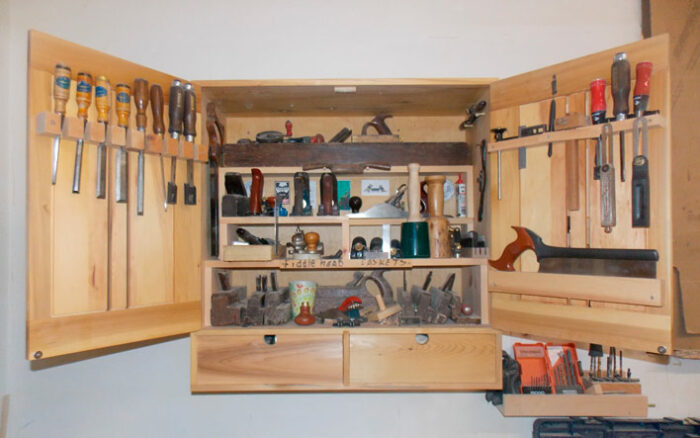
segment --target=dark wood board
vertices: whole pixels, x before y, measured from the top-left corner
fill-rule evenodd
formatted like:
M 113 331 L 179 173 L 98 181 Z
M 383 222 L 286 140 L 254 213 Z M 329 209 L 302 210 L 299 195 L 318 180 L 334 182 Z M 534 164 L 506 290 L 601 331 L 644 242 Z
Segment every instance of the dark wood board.
M 312 163 L 347 164 L 369 162 L 388 162 L 395 166 L 403 166 L 415 162 L 423 166 L 436 165 L 472 165 L 472 152 L 468 144 L 463 142 L 449 143 L 380 143 L 352 144 L 338 143 L 316 144 L 283 143 L 265 144 L 225 144 L 223 150 L 223 167 L 300 166 Z

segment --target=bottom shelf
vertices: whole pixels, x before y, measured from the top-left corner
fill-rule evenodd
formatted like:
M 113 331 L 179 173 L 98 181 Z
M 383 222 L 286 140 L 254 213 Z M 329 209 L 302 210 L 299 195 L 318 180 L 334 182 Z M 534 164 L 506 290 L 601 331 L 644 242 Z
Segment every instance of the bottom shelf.
M 646 417 L 648 410 L 648 396 L 635 394 L 610 394 L 606 395 L 586 394 L 538 394 L 534 395 L 514 394 L 503 394 L 503 404 L 496 407 L 505 417 L 576 416 L 636 417 Z

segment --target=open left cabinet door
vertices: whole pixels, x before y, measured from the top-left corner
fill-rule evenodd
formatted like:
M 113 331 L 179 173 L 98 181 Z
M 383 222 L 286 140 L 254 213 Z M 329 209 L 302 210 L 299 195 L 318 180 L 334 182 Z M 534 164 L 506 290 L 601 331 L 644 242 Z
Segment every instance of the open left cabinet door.
M 197 146 L 202 124 L 197 105 L 196 137 L 193 142 L 169 140 L 167 123 L 169 91 L 174 77 L 32 30 L 29 35 L 27 160 L 28 166 L 27 357 L 32 360 L 188 333 L 201 328 L 201 263 L 204 251 L 205 150 Z M 136 77 L 161 86 L 165 105 L 165 136 L 154 135 L 151 104 L 140 105 L 147 118 L 138 120 L 133 86 Z M 193 158 L 193 182 L 200 192 L 195 205 L 184 205 L 183 185 L 187 180 L 187 158 Z M 163 182 L 170 180 L 172 155 L 176 166 L 176 181 L 180 194 L 177 203 L 164 206 Z M 116 191 L 117 163 L 124 157 L 126 190 L 119 195 L 127 202 L 118 202 Z M 74 171 L 78 138 L 83 140 L 80 176 L 77 186 Z M 139 173 L 143 175 L 143 215 L 137 213 Z M 53 144 L 57 140 L 56 181 L 52 185 Z M 98 118 L 97 103 L 111 107 L 104 124 L 104 113 Z M 98 180 L 104 168 L 104 197 L 98 197 Z M 88 104 L 86 117 L 80 117 L 77 100 Z M 55 75 L 57 63 L 71 69 Z M 116 105 L 127 116 L 118 121 Z M 65 101 L 65 117 L 60 117 L 61 101 Z M 80 76 L 83 82 L 77 83 L 78 73 L 89 73 L 92 77 Z M 118 84 L 127 84 L 131 90 L 121 87 L 115 92 Z M 95 82 L 103 87 L 91 92 Z M 140 173 L 139 150 L 143 156 Z M 111 88 L 99 76 L 106 76 Z M 150 87 L 146 87 L 146 97 L 150 97 Z
M 508 128 L 503 137 L 517 136 L 521 128 L 550 123 L 550 108 L 554 108 L 554 123 L 566 116 L 574 121 L 579 114 L 582 126 L 530 136 L 523 133 L 516 139 L 493 141 L 489 144 L 490 162 L 491 248 L 492 259 L 497 259 L 517 236 L 512 226 L 525 227 L 540 236 L 545 244 L 556 247 L 655 250 L 658 254 L 654 275 L 602 272 L 591 267 L 574 266 L 575 273 L 545 267 L 533 251 L 525 251 L 515 260 L 513 272 L 490 268 L 488 277 L 493 326 L 507 332 L 540 338 L 600 344 L 664 354 L 673 353 L 672 320 L 676 301 L 674 297 L 672 232 L 670 110 L 669 40 L 667 34 L 637 42 L 495 82 L 491 86 L 491 129 Z M 607 118 L 615 119 L 611 85 L 611 68 L 615 54 L 625 52 L 631 73 L 627 120 L 612 121 L 612 155 L 605 162 L 615 168 L 611 184 L 615 197 L 611 203 L 617 220 L 606 230 L 601 208 L 610 197 L 610 191 L 603 193 L 595 172 L 597 141 L 605 124 L 591 124 L 591 81 L 603 78 L 606 84 L 603 100 L 607 109 Z M 638 64 L 646 61 L 653 64 L 647 110 L 659 112 L 644 116 L 648 123 L 648 226 L 633 223 L 635 177 L 632 164 L 643 148 L 633 149 L 633 128 L 636 117 L 632 116 Z M 624 133 L 625 145 L 620 149 L 620 133 Z M 603 161 L 611 149 L 606 146 Z

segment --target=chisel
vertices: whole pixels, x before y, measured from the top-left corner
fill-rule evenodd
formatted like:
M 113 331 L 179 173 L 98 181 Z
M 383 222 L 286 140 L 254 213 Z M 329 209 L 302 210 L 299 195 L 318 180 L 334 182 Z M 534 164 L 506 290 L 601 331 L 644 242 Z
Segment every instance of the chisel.
M 176 79 L 171 84 L 169 100 L 169 127 L 168 131 L 172 139 L 178 140 L 183 131 L 184 103 L 184 89 L 180 81 Z M 176 204 L 177 200 L 176 170 L 177 164 L 177 156 L 171 157 L 171 179 L 168 183 L 167 188 L 167 202 L 170 204 Z
M 626 120 L 629 109 L 630 77 L 630 66 L 625 52 L 620 52 L 614 55 L 614 60 L 611 70 L 611 82 L 613 102 L 613 113 L 617 121 Z M 620 141 L 620 175 L 621 181 L 625 182 L 625 160 L 624 131 L 621 130 L 619 135 Z
M 163 117 L 164 107 L 163 95 L 161 86 L 158 84 L 152 84 L 150 91 L 150 96 L 153 124 L 153 134 L 161 136 L 161 143 L 163 148 L 165 148 L 165 139 L 164 134 L 165 130 Z M 163 202 L 164 211 L 167 211 L 167 197 L 165 185 L 164 162 L 162 151 L 158 158 L 160 158 L 161 175 Z
M 54 106 L 54 112 L 60 115 L 60 128 L 62 132 L 66 109 L 66 104 L 69 98 L 70 93 L 71 69 L 67 66 L 60 64 L 56 64 L 54 72 L 54 84 L 53 88 Z M 61 132 L 54 139 L 53 145 L 52 168 L 52 174 L 51 178 L 52 186 L 56 184 L 58 161 Z
M 77 106 L 77 117 L 83 119 L 84 130 L 87 124 L 87 112 L 92 100 L 92 76 L 88 73 L 80 72 L 77 76 L 76 98 Z M 73 183 L 72 190 L 73 193 L 80 193 L 80 188 L 82 160 L 82 155 L 84 142 L 84 138 L 79 138 L 76 142 Z
M 136 116 L 136 129 L 145 135 L 146 127 L 146 109 L 148 105 L 148 81 L 144 79 L 138 78 L 134 80 L 133 89 L 134 101 L 137 113 Z M 138 150 L 137 181 L 137 215 L 142 216 L 144 211 L 144 192 L 145 162 L 143 149 Z
M 591 101 L 591 114 L 592 124 L 596 125 L 606 122 L 605 79 L 595 79 L 590 83 Z M 602 136 L 599 136 L 597 140 L 594 163 L 594 173 L 593 180 L 600 180 L 600 174 L 602 151 Z
M 123 203 L 127 202 L 128 198 L 128 155 L 125 145 L 122 145 L 117 153 L 116 160 L 116 170 L 115 193 L 116 202 Z M 116 104 L 115 104 L 118 120 L 118 126 L 124 128 L 128 134 L 129 119 L 130 113 L 130 87 L 125 84 L 118 84 L 116 87 Z
M 650 83 L 649 83 L 651 74 L 653 67 L 653 63 L 646 61 L 648 62 L 639 62 L 636 66 L 636 80 L 633 98 L 633 103 L 634 113 L 637 118 L 642 117 L 647 109 L 649 98 Z
M 641 62 L 636 65 L 636 81 L 633 98 L 634 113 L 637 118 L 633 126 L 633 145 L 632 178 L 632 226 L 649 228 L 650 224 L 650 191 L 648 149 L 648 123 L 644 115 L 647 108 L 649 97 L 649 82 L 653 66 L 652 62 Z M 640 137 L 640 130 L 642 138 L 642 145 L 638 148 Z
M 106 166 L 107 160 L 106 143 L 108 139 L 108 133 L 109 113 L 111 106 L 111 87 L 108 79 L 104 76 L 98 76 L 95 85 L 95 103 L 97 110 L 97 121 L 104 124 L 105 136 L 104 141 L 99 144 L 97 148 L 97 165 L 96 188 L 96 197 L 103 200 L 106 196 L 106 176 L 107 170 Z
M 185 91 L 184 106 L 184 127 L 185 141 L 193 143 L 196 135 L 196 98 L 192 83 L 186 83 L 184 87 Z M 185 205 L 196 205 L 196 188 L 194 184 L 194 163 L 193 159 L 187 159 L 187 181 L 184 185 L 184 201 Z

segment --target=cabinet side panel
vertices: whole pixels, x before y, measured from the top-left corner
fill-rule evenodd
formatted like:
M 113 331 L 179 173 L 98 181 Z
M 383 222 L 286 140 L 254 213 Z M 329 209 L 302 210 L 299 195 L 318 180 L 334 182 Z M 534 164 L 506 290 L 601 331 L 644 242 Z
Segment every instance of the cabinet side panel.
M 206 164 L 194 162 L 194 183 L 197 190 L 197 205 L 185 205 L 181 202 L 174 206 L 173 231 L 172 239 L 173 249 L 173 270 L 172 274 L 174 298 L 175 302 L 181 302 L 195 300 L 201 300 L 202 274 L 202 261 L 205 257 L 205 212 L 208 212 L 209 204 L 207 197 L 207 189 L 204 183 L 206 170 Z M 184 192 L 184 184 L 186 180 L 186 162 L 178 159 L 178 184 L 180 192 Z

